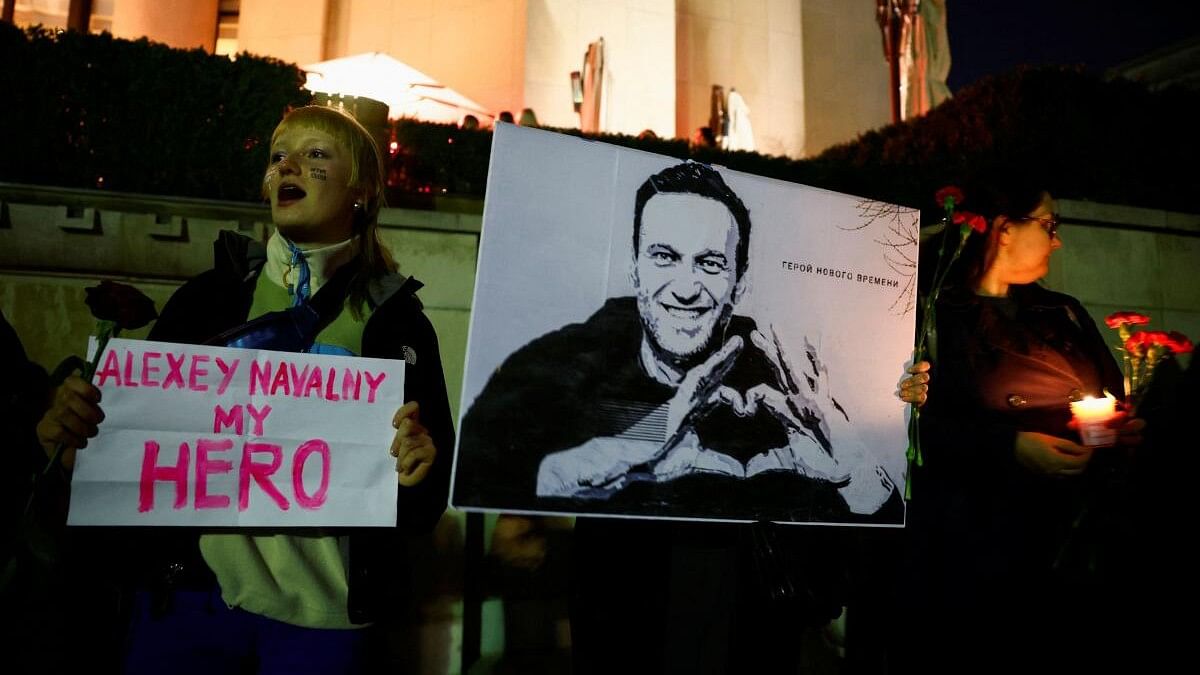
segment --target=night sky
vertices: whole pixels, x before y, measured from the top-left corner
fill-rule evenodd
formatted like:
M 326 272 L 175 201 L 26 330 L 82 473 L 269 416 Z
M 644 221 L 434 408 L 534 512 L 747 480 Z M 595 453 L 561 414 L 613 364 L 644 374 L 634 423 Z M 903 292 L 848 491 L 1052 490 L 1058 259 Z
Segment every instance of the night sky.
M 953 92 L 985 75 L 1007 71 L 1020 64 L 1080 64 L 1100 72 L 1107 68 L 1200 33 L 1200 18 L 1195 0 L 947 0 L 947 19 L 952 63 L 948 83 Z

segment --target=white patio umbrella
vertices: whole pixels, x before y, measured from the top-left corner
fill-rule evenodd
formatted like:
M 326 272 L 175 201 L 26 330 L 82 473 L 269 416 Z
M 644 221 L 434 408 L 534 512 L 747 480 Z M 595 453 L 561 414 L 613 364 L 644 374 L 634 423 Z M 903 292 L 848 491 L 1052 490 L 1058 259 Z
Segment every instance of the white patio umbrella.
M 412 117 L 424 121 L 458 123 L 465 114 L 494 118 L 493 114 L 484 109 L 481 105 L 410 66 L 384 53 L 371 52 L 316 63 L 303 67 L 307 74 L 306 88 L 314 92 L 360 96 L 382 101 L 389 106 L 389 118 Z

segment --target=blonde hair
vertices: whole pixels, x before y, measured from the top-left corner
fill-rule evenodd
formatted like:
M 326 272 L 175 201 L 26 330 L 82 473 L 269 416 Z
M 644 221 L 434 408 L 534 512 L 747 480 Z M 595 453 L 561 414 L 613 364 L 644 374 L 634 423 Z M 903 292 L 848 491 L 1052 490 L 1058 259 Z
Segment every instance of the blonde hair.
M 396 271 L 397 266 L 381 237 L 378 222 L 379 211 L 385 205 L 384 190 L 384 170 L 381 153 L 370 133 L 354 118 L 336 109 L 323 106 L 311 105 L 290 110 L 274 130 L 271 140 L 272 147 L 281 132 L 290 126 L 312 129 L 328 134 L 353 157 L 350 170 L 349 186 L 363 192 L 363 208 L 355 210 L 353 217 L 353 232 L 360 237 L 360 255 L 350 264 L 359 266 L 350 282 L 349 293 L 351 310 L 357 319 L 362 317 L 362 306 L 371 304 L 369 288 L 371 282 Z

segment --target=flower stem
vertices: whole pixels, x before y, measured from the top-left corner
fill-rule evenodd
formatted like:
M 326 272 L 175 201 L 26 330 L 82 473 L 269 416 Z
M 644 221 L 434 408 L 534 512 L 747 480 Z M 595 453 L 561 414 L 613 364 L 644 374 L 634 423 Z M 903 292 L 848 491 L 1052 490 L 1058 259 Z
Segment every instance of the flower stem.
M 103 354 L 110 339 L 119 335 L 121 329 L 115 322 L 107 320 L 100 320 L 97 325 L 97 347 L 91 359 L 84 364 L 80 374 L 81 378 L 90 382 L 98 366 L 99 361 Z M 41 473 L 42 477 L 47 475 L 58 465 L 65 450 L 65 444 L 61 442 L 56 445 L 54 453 Z
M 926 350 L 928 338 L 934 327 L 936 302 L 949 271 L 961 253 L 972 230 L 964 224 L 959 231 L 959 241 L 947 260 L 948 247 L 950 234 L 946 231 L 934 276 L 934 281 L 930 291 L 923 304 L 923 316 L 914 351 L 914 364 L 927 358 Z M 909 442 L 906 453 L 907 467 L 904 498 L 907 502 L 912 499 L 912 489 L 913 469 L 924 464 L 920 441 L 920 408 L 915 404 L 911 404 L 911 412 L 908 432 Z M 947 206 L 945 224 L 948 229 L 953 223 L 952 205 Z

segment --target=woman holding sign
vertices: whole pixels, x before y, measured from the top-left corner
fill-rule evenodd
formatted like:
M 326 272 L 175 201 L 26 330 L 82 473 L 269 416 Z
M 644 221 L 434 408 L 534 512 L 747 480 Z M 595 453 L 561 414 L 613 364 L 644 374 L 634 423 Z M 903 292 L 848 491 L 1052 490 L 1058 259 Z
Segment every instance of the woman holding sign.
M 1048 273 L 1050 256 L 1062 246 L 1054 200 L 1026 172 L 1015 169 L 987 177 L 965 193 L 963 208 L 980 216 L 986 225 L 982 234 L 971 234 L 935 309 L 937 337 L 931 360 L 934 382 L 920 420 L 925 464 L 916 471 L 907 524 L 910 565 L 901 590 L 907 617 L 903 650 L 913 661 L 903 663 L 902 671 L 961 663 L 964 657 L 1045 662 L 1069 654 L 1073 666 L 1080 668 L 1078 648 L 1101 639 L 1096 618 L 1111 600 L 1085 571 L 1087 563 L 1070 559 L 1082 508 L 1117 468 L 1118 450 L 1084 446 L 1071 426 L 1070 400 L 1122 391 L 1122 379 L 1114 359 L 1086 310 L 1073 298 L 1036 284 Z M 1142 423 L 1137 420 L 1112 421 L 1121 425 L 1121 443 L 1136 444 Z
M 131 532 L 125 549 L 135 561 L 122 561 L 136 589 L 126 672 L 242 672 L 251 663 L 261 672 L 361 673 L 369 663 L 366 626 L 400 604 L 408 581 L 403 533 L 430 530 L 445 509 L 450 463 L 437 452 L 453 447 L 453 429 L 435 333 L 414 293 L 421 283 L 396 275 L 396 266 L 380 238 L 377 217 L 384 198 L 381 156 L 369 133 L 351 117 L 330 108 L 311 106 L 290 111 L 273 133 L 263 186 L 276 228 L 265 246 L 228 231 L 215 242 L 215 268 L 189 281 L 170 298 L 149 338 L 162 341 L 405 360 L 404 403 L 394 414 L 391 448 L 398 479 L 397 529 L 325 530 L 228 530 L 214 532 L 185 528 L 141 528 Z M 103 419 L 98 389 L 76 377 L 62 386 L 38 433 L 49 453 L 59 441 L 83 449 Z M 73 466 L 74 449 L 63 455 L 63 466 Z

